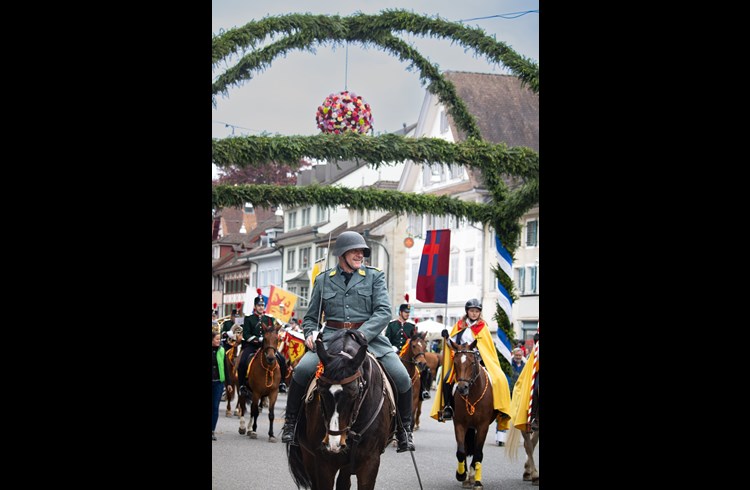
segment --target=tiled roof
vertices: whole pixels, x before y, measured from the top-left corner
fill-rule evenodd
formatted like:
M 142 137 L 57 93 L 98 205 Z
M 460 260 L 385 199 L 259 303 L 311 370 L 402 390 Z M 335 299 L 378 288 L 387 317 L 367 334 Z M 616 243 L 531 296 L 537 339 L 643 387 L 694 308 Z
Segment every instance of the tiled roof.
M 516 76 L 454 71 L 446 71 L 443 76 L 454 84 L 458 95 L 465 103 L 469 111 L 476 119 L 483 139 L 493 143 L 505 143 L 511 146 L 526 146 L 538 152 L 539 146 L 539 96 L 526 87 L 521 87 L 521 82 Z M 451 128 L 461 142 L 466 139 L 465 134 L 456 127 L 454 121 L 449 117 Z

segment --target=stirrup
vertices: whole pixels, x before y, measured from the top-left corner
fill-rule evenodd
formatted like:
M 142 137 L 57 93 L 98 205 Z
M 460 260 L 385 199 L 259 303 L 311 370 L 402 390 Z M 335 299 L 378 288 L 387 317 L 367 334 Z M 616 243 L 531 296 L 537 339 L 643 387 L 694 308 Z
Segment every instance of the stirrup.
M 397 440 L 398 444 L 397 453 L 408 451 L 415 451 L 415 448 L 411 431 L 405 429 L 401 429 L 397 431 Z
M 295 440 L 295 431 L 296 423 L 287 421 L 282 428 L 282 438 L 281 436 L 282 443 L 287 443 L 293 446 L 297 446 L 299 444 Z
M 446 405 L 443 410 L 443 419 L 446 420 L 452 420 L 453 416 L 453 408 L 448 405 Z

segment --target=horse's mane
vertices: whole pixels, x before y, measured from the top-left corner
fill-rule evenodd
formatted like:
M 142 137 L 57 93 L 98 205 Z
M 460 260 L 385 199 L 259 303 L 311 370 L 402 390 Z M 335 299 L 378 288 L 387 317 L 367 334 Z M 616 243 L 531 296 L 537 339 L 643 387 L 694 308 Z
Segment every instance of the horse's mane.
M 352 360 L 359 350 L 362 345 L 367 346 L 367 341 L 364 334 L 356 330 L 342 329 L 338 329 L 330 333 L 326 331 L 326 339 L 328 342 L 328 347 L 326 351 L 329 355 L 329 360 L 325 367 L 325 375 L 330 379 L 341 379 L 351 375 L 359 368 L 359 365 L 353 366 Z

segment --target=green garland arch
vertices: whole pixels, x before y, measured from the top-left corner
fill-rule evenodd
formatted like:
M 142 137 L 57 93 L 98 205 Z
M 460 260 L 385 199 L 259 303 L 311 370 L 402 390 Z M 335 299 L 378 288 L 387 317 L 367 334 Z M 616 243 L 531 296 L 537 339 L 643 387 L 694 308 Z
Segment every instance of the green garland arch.
M 316 44 L 355 42 L 378 47 L 410 63 L 407 69 L 417 68 L 421 81 L 447 108 L 457 126 L 467 134 L 467 141 L 455 143 L 433 138 L 407 138 L 397 135 L 366 136 L 353 133 L 300 136 L 265 135 L 212 139 L 212 160 L 218 166 L 260 166 L 270 161 L 283 162 L 296 168 L 302 158 L 324 159 L 333 162 L 340 160 L 356 160 L 372 166 L 390 165 L 407 160 L 425 164 L 443 162 L 460 164 L 480 171 L 491 198 L 487 204 L 471 203 L 448 197 L 377 190 L 354 190 L 331 186 L 214 185 L 212 195 L 213 208 L 238 206 L 248 201 L 258 206 L 342 205 L 360 209 L 385 210 L 399 214 L 413 213 L 451 215 L 492 226 L 503 240 L 505 246 L 512 255 L 520 234 L 519 218 L 539 201 L 539 160 L 537 152 L 525 147 L 515 147 L 483 141 L 476 121 L 456 93 L 455 86 L 440 73 L 439 69 L 393 33 L 398 32 L 448 39 L 485 56 L 490 63 L 501 63 L 534 92 L 539 93 L 538 65 L 479 29 L 402 10 L 386 10 L 377 15 L 355 14 L 348 17 L 302 14 L 268 17 L 212 36 L 212 67 L 233 54 L 251 50 L 212 83 L 212 104 L 216 105 L 216 95 L 251 79 L 254 73 L 269 67 L 275 58 L 292 50 L 313 50 Z M 512 341 L 515 335 L 502 308 L 498 307 L 494 318 Z M 512 291 L 512 280 L 496 265 L 491 270 L 507 291 Z M 255 46 L 267 37 L 285 33 L 286 37 L 257 50 Z M 510 364 L 499 355 L 504 370 L 510 374 Z M 510 190 L 506 184 L 509 177 L 518 183 Z

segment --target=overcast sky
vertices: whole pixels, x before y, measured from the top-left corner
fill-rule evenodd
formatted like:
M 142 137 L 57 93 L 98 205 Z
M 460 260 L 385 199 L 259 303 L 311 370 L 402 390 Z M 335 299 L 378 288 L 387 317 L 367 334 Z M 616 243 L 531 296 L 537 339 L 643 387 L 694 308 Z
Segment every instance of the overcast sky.
M 329 94 L 347 90 L 362 96 L 371 106 L 375 134 L 392 132 L 407 124 L 416 123 L 426 92 L 416 71 L 407 71 L 407 63 L 375 47 L 367 48 L 354 43 L 347 48 L 326 43 L 315 47 L 315 54 L 305 51 L 292 51 L 285 57 L 277 57 L 269 67 L 238 87 L 230 88 L 227 96 L 217 95 L 212 114 L 212 138 L 253 134 L 310 135 L 319 134 L 314 118 L 317 108 Z M 478 20 L 466 20 L 540 9 L 537 0 L 285 0 L 212 0 L 212 34 L 270 16 L 303 13 L 348 16 L 356 12 L 376 14 L 386 9 L 403 9 L 430 17 L 438 15 L 443 19 L 456 22 L 462 20 L 466 26 L 478 27 L 524 56 L 539 62 L 539 13 L 533 12 L 510 19 L 495 17 Z M 488 73 L 507 73 L 506 69 L 446 40 L 398 34 L 400 38 L 412 45 L 429 61 L 438 65 L 441 71 L 454 70 Z M 212 74 L 214 79 L 235 63 L 236 58 L 219 64 Z

